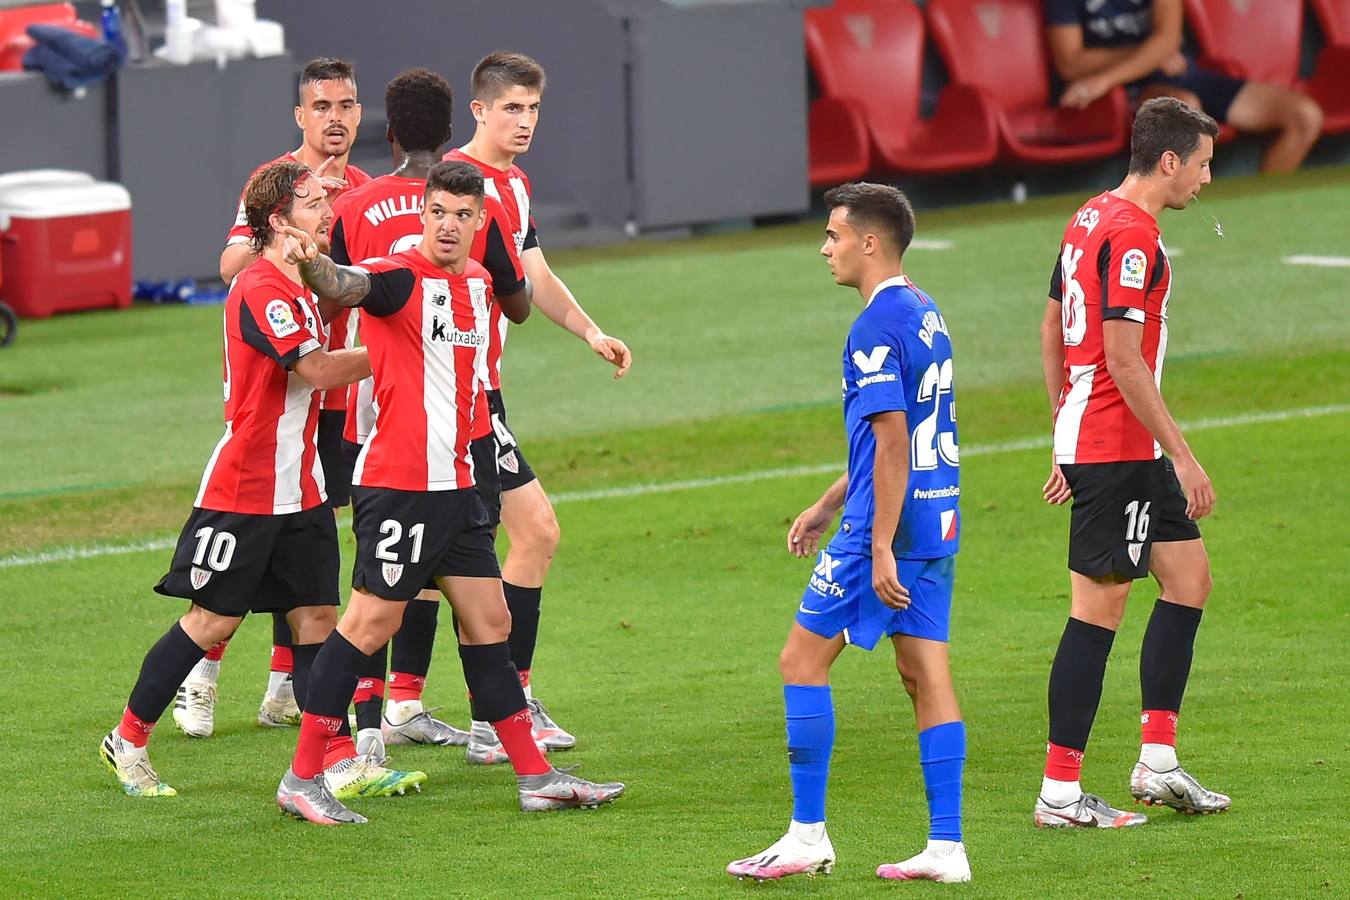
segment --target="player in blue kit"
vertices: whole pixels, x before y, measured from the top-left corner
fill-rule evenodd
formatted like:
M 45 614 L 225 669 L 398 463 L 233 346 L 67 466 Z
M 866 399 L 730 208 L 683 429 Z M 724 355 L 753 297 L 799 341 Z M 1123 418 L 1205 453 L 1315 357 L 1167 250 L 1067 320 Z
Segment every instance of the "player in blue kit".
M 930 838 L 924 851 L 904 862 L 879 866 L 880 878 L 964 882 L 971 878 L 961 832 L 962 769 L 966 735 L 950 677 L 947 643 L 959 528 L 959 460 L 954 403 L 951 342 L 939 308 L 903 274 L 901 259 L 914 234 L 914 215 L 905 194 L 890 186 L 853 182 L 825 194 L 830 215 L 822 251 L 838 284 L 856 288 L 867 304 L 850 329 L 843 356 L 844 418 L 849 447 L 847 472 L 792 523 L 787 549 L 800 558 L 815 556 L 822 536 L 842 506 L 841 526 L 817 561 L 780 658 L 786 709 L 788 754 L 794 804 L 789 832 L 762 853 L 728 864 L 729 874 L 761 880 L 831 871 L 836 857 L 825 827 L 825 796 L 835 728 L 828 671 L 847 643 L 870 651 L 884 635 L 893 641 L 900 678 L 915 707 L 920 758 L 930 811 Z

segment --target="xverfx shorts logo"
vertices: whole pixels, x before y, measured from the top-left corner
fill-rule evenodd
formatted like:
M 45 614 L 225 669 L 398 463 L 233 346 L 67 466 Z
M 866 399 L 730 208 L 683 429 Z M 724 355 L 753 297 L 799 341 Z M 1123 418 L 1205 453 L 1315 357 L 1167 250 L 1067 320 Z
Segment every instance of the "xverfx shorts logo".
M 834 558 L 826 552 L 822 552 L 820 560 L 813 570 L 813 574 L 809 582 L 810 589 L 823 597 L 841 599 L 845 596 L 844 587 L 835 581 L 835 572 L 842 561 Z

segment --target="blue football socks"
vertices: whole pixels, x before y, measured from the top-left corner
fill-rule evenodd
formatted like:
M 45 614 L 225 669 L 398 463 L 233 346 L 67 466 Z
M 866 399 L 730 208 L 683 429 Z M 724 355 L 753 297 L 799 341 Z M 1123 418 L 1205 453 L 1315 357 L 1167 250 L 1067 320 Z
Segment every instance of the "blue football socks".
M 793 821 L 803 823 L 823 822 L 825 818 L 825 803 L 829 766 L 835 730 L 830 686 L 784 685 L 789 765 L 793 794 Z
M 966 751 L 965 725 L 961 720 L 933 726 L 919 733 L 918 738 L 921 764 L 930 814 L 930 840 L 961 841 L 962 772 Z

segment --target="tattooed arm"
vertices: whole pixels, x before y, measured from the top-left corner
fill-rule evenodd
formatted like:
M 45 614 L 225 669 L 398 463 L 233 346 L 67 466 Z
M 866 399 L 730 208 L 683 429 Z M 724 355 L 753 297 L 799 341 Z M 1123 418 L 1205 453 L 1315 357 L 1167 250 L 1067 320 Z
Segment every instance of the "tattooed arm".
M 283 258 L 288 264 L 297 265 L 303 282 L 323 299 L 334 302 L 344 307 L 358 307 L 370 293 L 371 287 L 370 277 L 366 272 L 352 267 L 338 265 L 330 258 L 319 252 L 317 244 L 311 236 L 302 230 L 287 226 L 282 249 Z

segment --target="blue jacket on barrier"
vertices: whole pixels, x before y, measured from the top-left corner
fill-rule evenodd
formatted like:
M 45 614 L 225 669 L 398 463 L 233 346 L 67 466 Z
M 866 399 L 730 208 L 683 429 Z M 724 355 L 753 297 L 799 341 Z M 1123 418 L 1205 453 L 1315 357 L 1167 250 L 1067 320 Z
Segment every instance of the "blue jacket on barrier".
M 38 43 L 22 57 L 25 70 L 41 70 L 53 85 L 67 90 L 103 83 L 125 60 L 125 49 L 105 41 L 95 40 L 61 27 L 45 25 L 31 25 L 26 32 Z

